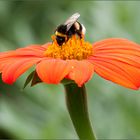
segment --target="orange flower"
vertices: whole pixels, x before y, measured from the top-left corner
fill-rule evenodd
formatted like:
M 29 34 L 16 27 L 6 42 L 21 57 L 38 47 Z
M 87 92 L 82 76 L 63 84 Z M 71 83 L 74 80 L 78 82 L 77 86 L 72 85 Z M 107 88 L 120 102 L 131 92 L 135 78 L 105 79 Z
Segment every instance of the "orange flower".
M 53 42 L 42 45 L 32 45 L 12 51 L 0 53 L 0 73 L 2 73 L 2 79 L 5 83 L 10 84 L 16 81 L 17 78 L 32 66 L 36 64 L 36 72 L 41 80 L 46 83 L 53 84 L 57 84 L 61 82 L 64 78 L 73 80 L 77 83 L 79 87 L 81 86 L 91 78 L 94 72 L 94 71 L 102 77 L 113 82 L 128 88 L 137 89 L 140 87 L 140 45 L 137 44 L 126 39 L 116 38 L 107 39 L 94 43 L 93 45 L 85 41 L 84 38 L 81 39 L 75 36 L 74 36 L 61 46 L 58 45 L 53 35 Z

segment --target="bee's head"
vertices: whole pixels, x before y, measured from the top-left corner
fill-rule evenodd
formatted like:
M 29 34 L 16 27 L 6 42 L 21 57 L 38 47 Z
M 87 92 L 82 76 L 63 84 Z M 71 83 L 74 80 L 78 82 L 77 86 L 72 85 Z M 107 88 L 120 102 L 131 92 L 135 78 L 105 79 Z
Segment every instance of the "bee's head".
M 57 42 L 59 45 L 60 47 L 67 39 L 67 35 L 66 34 L 67 30 L 67 26 L 62 24 L 63 25 L 60 25 L 56 28 L 55 33 L 56 38 Z

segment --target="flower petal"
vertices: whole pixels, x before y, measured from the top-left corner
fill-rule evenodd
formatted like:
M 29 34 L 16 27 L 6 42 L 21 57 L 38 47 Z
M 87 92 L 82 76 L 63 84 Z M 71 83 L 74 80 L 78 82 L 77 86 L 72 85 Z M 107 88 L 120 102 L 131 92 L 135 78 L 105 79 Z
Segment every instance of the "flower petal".
M 3 71 L 4 67 L 9 66 L 11 64 L 16 63 L 14 62 L 18 60 L 20 61 L 22 59 L 26 59 L 28 58 L 32 60 L 33 58 L 38 59 L 36 58 L 40 58 L 44 59 L 44 53 L 47 47 L 50 43 L 48 43 L 44 45 L 30 45 L 24 48 L 20 48 L 13 51 L 4 52 L 0 52 L 0 74 Z
M 69 63 L 72 68 L 72 71 L 69 73 L 68 78 L 75 81 L 78 85 L 80 87 L 91 78 L 94 72 L 94 68 L 93 64 L 92 64 L 85 60 L 80 61 L 76 60 L 69 60 Z
M 112 38 L 113 39 L 108 39 L 101 41 L 98 42 L 94 44 L 93 45 L 94 54 L 89 59 L 89 61 L 95 65 L 95 72 L 104 78 L 111 81 L 126 87 L 134 89 L 138 89 L 140 86 L 140 45 L 137 44 L 126 39 Z
M 3 67 L 2 72 L 2 79 L 5 83 L 10 84 L 11 84 L 16 81 L 16 79 L 28 69 L 32 66 L 39 61 L 41 60 L 39 58 L 35 58 L 29 59 L 25 58 L 23 59 L 18 59 L 20 60 L 16 59 L 18 60 L 9 61 L 9 63 Z
M 15 51 L 16 55 L 19 56 L 26 56 L 24 55 L 29 56 L 43 57 L 44 55 L 44 53 L 46 49 L 41 45 L 32 45 L 28 46 L 24 48 L 20 48 Z
M 70 67 L 70 66 L 67 61 L 62 60 L 58 59 L 49 59 L 47 60 L 42 61 L 37 65 L 36 70 L 38 75 L 42 81 L 50 84 L 56 84 L 60 83 L 61 80 L 69 73 L 71 68 Z
M 4 53 L 1 53 L 0 51 L 0 62 L 1 60 L 1 59 L 5 58 L 14 57 L 26 57 L 24 56 L 29 57 L 34 57 L 32 56 L 37 57 L 44 57 L 44 52 L 46 49 L 44 46 L 45 45 L 31 45 L 23 48 L 16 49 L 15 51 L 2 52 Z M 45 46 L 47 47 L 49 44 L 46 44 Z

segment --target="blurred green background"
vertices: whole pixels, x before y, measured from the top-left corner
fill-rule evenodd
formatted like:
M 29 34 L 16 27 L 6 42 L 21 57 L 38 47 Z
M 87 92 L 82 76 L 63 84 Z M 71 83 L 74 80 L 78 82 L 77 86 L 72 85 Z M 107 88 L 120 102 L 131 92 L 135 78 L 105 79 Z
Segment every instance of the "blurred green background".
M 0 0 L 0 52 L 26 46 L 30 44 L 42 44 L 52 40 L 50 37 L 53 33 L 56 26 L 63 22 L 75 12 L 79 12 L 81 15 L 79 21 L 84 24 L 87 30 L 86 39 L 92 42 L 103 39 L 113 37 L 120 37 L 127 38 L 140 44 L 140 1 L 84 1 L 77 0 L 71 1 L 59 0 L 61 1 L 47 0 L 20 0 L 15 1 L 13 0 Z M 0 138 L 23 139 L 47 139 L 65 139 L 67 138 L 72 139 L 77 138 L 65 105 L 65 99 L 63 85 L 53 85 L 39 84 L 33 88 L 27 87 L 24 91 L 22 89 L 26 76 L 30 73 L 28 71 L 18 79 L 18 81 L 12 86 L 7 85 L 0 81 Z M 125 138 L 134 139 L 140 139 L 140 91 L 135 91 L 127 89 L 112 83 L 101 78 L 95 74 L 93 78 L 86 85 L 88 91 L 89 109 L 90 115 L 97 137 L 97 138 L 108 139 L 121 139 Z

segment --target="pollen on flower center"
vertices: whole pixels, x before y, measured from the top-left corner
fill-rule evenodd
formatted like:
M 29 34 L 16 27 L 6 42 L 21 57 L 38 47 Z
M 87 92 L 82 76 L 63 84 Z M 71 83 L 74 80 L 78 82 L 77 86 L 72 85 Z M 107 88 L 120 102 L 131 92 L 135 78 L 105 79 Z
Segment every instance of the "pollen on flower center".
M 85 42 L 84 38 L 81 38 L 81 39 L 77 36 L 76 35 L 72 36 L 65 44 L 64 42 L 62 46 L 59 46 L 55 38 L 55 36 L 52 36 L 53 42 L 54 43 L 50 44 L 44 54 L 46 57 L 59 58 L 64 60 L 69 59 L 75 59 L 80 60 L 85 59 L 92 54 L 93 50 L 92 49 L 92 44 L 88 43 L 90 42 Z

